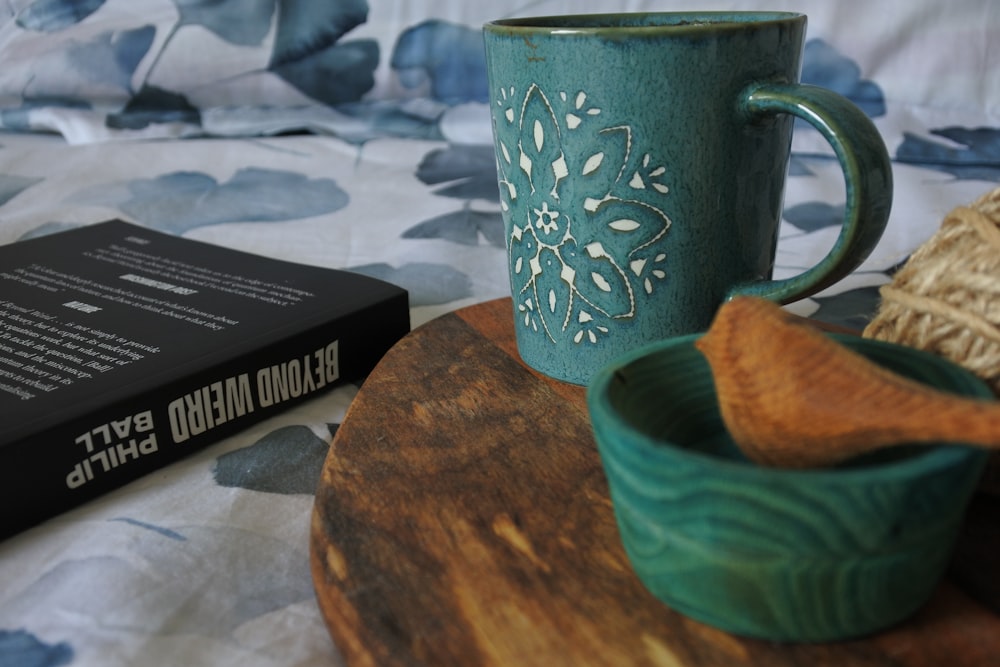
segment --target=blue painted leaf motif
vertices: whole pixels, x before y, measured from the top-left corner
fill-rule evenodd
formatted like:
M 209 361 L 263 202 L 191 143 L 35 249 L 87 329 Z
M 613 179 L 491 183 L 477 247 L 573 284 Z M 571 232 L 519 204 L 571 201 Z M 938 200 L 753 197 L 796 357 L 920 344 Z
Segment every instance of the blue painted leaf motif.
M 815 174 L 809 167 L 805 159 L 794 154 L 790 157 L 788 169 L 788 177 L 805 176 L 815 176 Z
M 368 39 L 338 42 L 347 33 L 367 20 L 368 3 L 364 0 L 342 0 L 338 2 L 317 3 L 310 0 L 279 0 L 277 28 L 273 53 L 268 68 L 305 94 L 326 104 L 333 105 L 359 101 L 364 94 L 374 86 L 374 74 L 379 58 L 379 48 L 376 41 Z
M 422 159 L 417 169 L 416 176 L 422 182 L 429 185 L 446 184 L 446 186 L 434 191 L 435 195 L 465 199 L 481 199 L 494 202 L 498 201 L 496 159 L 493 147 L 488 145 L 450 145 L 446 148 L 432 150 Z
M 432 217 L 417 224 L 404 231 L 401 238 L 414 239 L 440 239 L 464 245 L 479 245 L 482 238 L 491 246 L 505 249 L 505 237 L 502 217 L 499 212 L 471 210 L 469 200 L 480 199 L 491 201 L 498 201 L 496 159 L 493 147 L 484 145 L 451 145 L 444 149 L 435 149 L 426 154 L 417 167 L 416 177 L 427 185 L 446 184 L 433 192 L 437 195 L 467 200 L 461 210 Z
M 374 85 L 379 56 L 378 44 L 373 40 L 354 40 L 325 47 L 299 59 L 272 65 L 268 68 L 307 96 L 330 106 L 338 106 L 346 103 L 359 101 Z
M 484 48 L 480 31 L 467 26 L 436 20 L 428 20 L 401 33 L 395 45 L 389 64 L 397 73 L 403 86 L 416 88 L 429 81 L 431 98 L 448 104 L 455 104 L 472 101 L 481 102 L 489 101 Z
M 27 30 L 50 33 L 59 31 L 75 25 L 95 12 L 104 4 L 105 0 L 35 0 L 18 14 L 16 21 L 19 26 Z
M 180 19 L 178 25 L 200 25 L 230 43 L 242 46 L 256 46 L 262 43 L 270 30 L 275 7 L 275 0 L 174 0 L 179 12 Z
M 592 149 L 586 153 L 580 161 L 573 161 L 571 172 L 586 177 L 581 181 L 587 184 L 586 197 L 595 202 L 599 202 L 608 196 L 622 177 L 630 157 L 631 145 L 630 133 L 628 127 L 610 127 L 595 133 L 591 140 Z
M 212 525 L 173 525 L 159 527 L 186 538 L 178 541 L 140 518 L 135 521 L 111 521 L 107 524 L 121 533 L 128 542 L 128 556 L 116 553 L 112 546 L 107 553 L 66 558 L 32 582 L 26 582 L 11 603 L 14 609 L 36 609 L 47 602 L 70 605 L 76 615 L 96 625 L 108 624 L 125 633 L 147 637 L 197 637 L 214 642 L 231 642 L 239 628 L 253 627 L 254 620 L 291 605 L 311 600 L 313 595 L 308 569 L 302 567 L 309 554 L 283 540 L 234 526 Z M 73 644 L 42 643 L 42 666 L 72 664 Z M 65 585 L 67 581 L 117 582 L 102 595 L 77 595 Z M 191 577 L 191 562 L 207 562 L 216 560 L 228 564 L 208 577 Z M 29 643 L 3 644 L 11 639 L 10 634 L 0 634 L 0 665 L 18 645 L 30 648 L 37 643 L 28 632 Z M 179 601 L 198 600 L 177 614 Z M 22 659 L 12 664 L 26 665 Z
M 214 479 L 220 486 L 244 488 L 267 493 L 289 494 L 313 494 L 328 450 L 328 444 L 305 426 L 285 426 L 269 433 L 250 446 L 224 454 L 217 459 L 213 472 Z
M 520 126 L 524 129 L 518 147 L 520 155 L 518 166 L 526 175 L 531 194 L 539 198 L 541 203 L 547 200 L 559 200 L 558 181 L 566 175 L 565 158 L 561 152 L 558 122 L 547 98 L 536 86 L 529 90 L 521 115 Z M 533 226 L 548 236 L 559 233 L 557 229 L 550 229 L 550 220 L 540 220 L 536 213 L 536 219 L 532 221 Z
M 843 95 L 852 101 L 868 115 L 872 117 L 883 116 L 886 112 L 886 105 L 883 92 L 877 84 L 869 80 L 862 79 L 860 67 L 853 61 L 843 55 L 823 39 L 812 39 L 807 42 L 804 49 L 801 78 L 803 82 L 828 88 Z
M 5 130 L 28 132 L 33 129 L 31 115 L 33 109 L 57 106 L 67 109 L 89 109 L 93 106 L 85 100 L 60 96 L 25 96 L 20 107 L 0 110 L 0 124 Z
M 530 232 L 530 226 L 526 231 L 521 227 L 515 225 L 509 241 L 510 269 L 517 283 L 522 285 L 522 291 L 530 286 L 533 274 L 532 260 L 540 253 L 540 247 L 535 235 Z
M 569 271 L 563 270 L 571 280 L 571 284 L 575 293 L 583 302 L 577 305 L 588 313 L 583 318 L 593 317 L 598 313 L 607 318 L 629 317 L 634 315 L 634 294 L 625 271 L 599 240 L 578 246 L 576 240 L 570 239 L 560 247 L 560 255 Z M 626 300 L 621 298 L 623 292 L 629 296 Z
M 199 126 L 201 122 L 200 110 L 190 103 L 185 96 L 147 84 L 133 96 L 121 111 L 106 115 L 105 124 L 110 128 L 135 130 L 142 129 L 154 124 L 181 123 Z
M 565 328 L 571 315 L 574 274 L 560 255 L 560 246 L 570 238 L 571 219 L 559 199 L 558 183 L 568 175 L 565 158 L 560 147 L 560 128 L 548 98 L 536 85 L 527 92 L 519 121 L 522 132 L 517 148 L 518 161 L 514 169 L 527 180 L 525 219 L 513 221 L 515 226 L 521 225 L 524 236 L 530 237 L 528 243 L 512 245 L 512 258 L 519 266 L 519 273 L 527 272 L 529 276 L 523 293 L 535 306 L 534 315 L 549 337 L 554 337 Z M 531 255 L 513 255 L 515 249 L 530 251 Z
M 154 26 L 148 25 L 125 31 L 106 31 L 85 42 L 71 42 L 66 45 L 64 59 L 66 68 L 75 72 L 85 81 L 106 85 L 116 86 L 127 93 L 132 93 L 132 78 L 139 64 L 149 51 L 155 37 L 156 31 Z M 64 109 L 92 109 L 91 100 L 61 96 L 42 95 L 36 96 L 25 94 L 20 107 L 0 110 L 0 125 L 7 129 L 17 131 L 30 131 L 32 127 L 31 111 L 37 108 L 57 107 Z
M 631 294 L 633 281 L 637 289 L 651 295 L 656 283 L 666 278 L 666 256 L 655 243 L 664 236 L 670 220 L 657 208 L 636 199 L 624 199 L 609 195 L 599 204 L 594 204 L 591 228 L 602 231 L 600 241 L 587 241 L 587 247 L 592 257 L 605 256 L 613 263 L 616 272 L 615 276 L 621 283 L 621 288 Z M 634 311 L 625 311 L 616 316 L 630 316 Z M 621 302 L 618 298 L 611 297 L 612 302 Z M 607 283 L 614 284 L 606 275 Z
M 629 126 L 598 127 L 601 111 L 584 92 L 557 92 L 553 97 L 532 84 L 521 98 L 513 88 L 501 89 L 493 115 L 501 206 L 507 224 L 510 265 L 515 298 L 524 326 L 553 341 L 567 340 L 580 344 L 597 344 L 610 332 L 610 320 L 635 316 L 641 295 L 652 294 L 658 281 L 667 279 L 663 252 L 654 249 L 654 242 L 664 236 L 672 223 L 660 207 L 669 190 L 664 179 L 668 170 L 646 153 L 635 152 Z M 572 142 L 576 150 L 563 151 L 564 142 Z
M 0 207 L 8 201 L 23 191 L 45 179 L 37 177 L 28 177 L 5 174 L 0 174 Z
M 819 304 L 819 309 L 809 317 L 819 320 L 861 331 L 871 321 L 878 309 L 880 301 L 879 286 L 868 286 L 851 290 L 827 297 L 813 297 Z
M 269 222 L 310 217 L 338 210 L 347 205 L 350 197 L 331 179 L 312 179 L 298 172 L 252 168 L 239 170 L 228 182 L 220 183 L 210 175 L 199 172 L 171 172 L 152 179 L 140 179 L 89 188 L 74 196 L 74 201 L 112 206 L 145 225 L 178 234 L 203 226 L 228 222 L 247 221 Z
M 472 288 L 470 279 L 466 274 L 447 265 L 423 262 L 412 262 L 396 267 L 381 263 L 350 267 L 349 270 L 358 273 L 383 280 L 407 289 L 409 293 L 409 303 L 410 307 L 445 304 L 472 296 Z
M 77 228 L 79 225 L 63 222 L 53 222 L 49 221 L 37 226 L 20 235 L 17 240 L 27 240 L 33 238 L 37 238 L 64 231 Z
M 412 113 L 397 100 L 368 99 L 360 101 L 341 102 L 336 100 L 356 95 L 363 86 L 359 85 L 356 90 L 350 77 L 354 74 L 349 72 L 344 81 L 330 81 L 330 90 L 325 92 L 330 98 L 329 104 L 335 105 L 338 113 L 350 118 L 350 122 L 337 129 L 337 137 L 355 145 L 361 145 L 372 139 L 396 137 L 440 142 L 446 140 L 438 124 L 439 115 Z M 374 58 L 377 62 L 377 48 Z
M 149 77 L 155 72 L 157 64 L 180 29 L 189 25 L 200 25 L 227 42 L 240 46 L 255 46 L 260 44 L 270 31 L 275 0 L 173 0 L 178 8 L 179 20 L 171 29 L 160 48 L 146 74 L 147 79 L 122 111 L 106 118 L 106 126 L 117 129 L 140 129 L 156 123 L 187 123 L 200 126 L 200 111 L 188 103 L 184 95 L 159 88 L 148 83 Z M 130 42 L 122 53 L 124 63 L 135 61 L 131 66 L 133 70 L 149 46 L 138 55 Z
M 156 533 L 158 535 L 174 541 L 183 542 L 187 541 L 187 537 L 183 534 L 177 531 L 167 527 L 153 523 L 125 516 L 108 519 L 108 521 L 113 522 L 123 523 Z
M 504 248 L 503 224 L 499 213 L 474 211 L 465 208 L 461 210 L 433 217 L 408 229 L 402 234 L 402 238 L 413 239 L 440 239 L 463 245 L 473 246 L 479 245 L 481 236 L 491 245 L 500 248 Z
M 61 642 L 54 644 L 44 642 L 35 635 L 23 629 L 15 630 L 0 629 L 0 664 L 21 665 L 42 665 L 46 667 L 56 667 L 72 663 L 75 653 L 72 646 L 66 642 Z
M 904 140 L 897 150 L 895 158 L 901 162 L 925 166 L 951 175 L 958 179 L 981 180 L 1000 182 L 1000 128 L 990 127 L 973 128 L 955 127 L 931 129 L 932 135 L 946 139 L 949 143 L 940 142 L 910 133 L 904 133 Z
M 368 4 L 366 0 L 339 0 L 335 2 L 318 3 L 313 0 L 278 0 L 278 19 L 274 50 L 272 56 L 272 64 L 281 64 L 307 55 L 312 52 L 335 43 L 346 34 L 366 22 L 368 13 Z
M 797 228 L 805 232 L 811 232 L 830 227 L 840 226 L 844 218 L 844 205 L 837 206 L 824 202 L 806 202 L 783 210 L 782 214 L 785 220 Z
M 531 297 L 537 305 L 537 314 L 542 325 L 550 337 L 556 337 L 567 328 L 572 313 L 575 273 L 560 254 L 560 249 L 544 244 L 539 253 L 530 260 L 529 264 L 534 278 L 531 284 Z
M 132 78 L 139 64 L 147 54 L 155 39 L 156 29 L 152 24 L 125 31 L 107 31 L 100 34 L 90 41 L 83 43 L 71 43 L 66 48 L 66 53 L 68 66 L 93 82 L 115 85 L 126 91 L 132 91 Z
M 583 205 L 592 222 L 582 230 L 579 226 L 573 231 L 583 245 L 602 239 L 604 250 L 621 266 L 632 265 L 642 254 L 648 254 L 648 247 L 662 236 L 669 221 L 657 207 L 642 200 L 650 195 L 665 195 L 670 191 L 664 182 L 666 168 L 653 162 L 650 154 L 634 155 L 630 128 L 624 126 L 604 129 L 595 136 L 595 154 L 589 158 L 580 173 L 586 177 L 591 186 Z M 590 164 L 598 161 L 599 165 L 591 169 Z

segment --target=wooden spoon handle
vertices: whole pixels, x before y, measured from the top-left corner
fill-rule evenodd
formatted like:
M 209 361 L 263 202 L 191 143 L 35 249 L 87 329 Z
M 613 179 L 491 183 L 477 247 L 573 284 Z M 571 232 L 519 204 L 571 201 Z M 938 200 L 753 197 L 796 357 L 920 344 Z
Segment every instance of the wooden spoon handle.
M 936 442 L 959 442 L 1000 449 L 1000 402 L 967 398 L 939 391 L 872 362 L 842 346 L 801 320 L 782 311 L 777 305 L 758 299 L 738 298 L 722 306 L 707 334 L 696 343 L 711 364 L 723 420 L 739 447 L 755 462 L 786 467 L 804 467 L 829 465 L 868 451 L 892 445 Z
M 942 441 L 959 442 L 991 449 L 1000 449 L 1000 403 L 984 400 L 967 399 L 929 392 L 913 391 L 892 396 L 886 395 L 887 400 L 882 401 L 872 393 L 871 399 L 872 415 L 878 417 L 867 424 L 871 431 L 868 435 L 874 441 L 900 444 Z M 859 449 L 864 448 L 863 444 L 859 443 Z

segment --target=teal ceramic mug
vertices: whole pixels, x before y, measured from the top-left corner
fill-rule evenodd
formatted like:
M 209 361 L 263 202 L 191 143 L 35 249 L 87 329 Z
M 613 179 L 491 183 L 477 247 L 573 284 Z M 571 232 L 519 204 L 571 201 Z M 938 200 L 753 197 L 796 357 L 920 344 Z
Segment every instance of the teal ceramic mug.
M 483 26 L 501 204 L 505 227 L 518 350 L 526 364 L 554 378 L 581 384 L 619 355 L 646 343 L 707 328 L 718 306 L 732 294 L 750 294 L 786 303 L 808 296 L 842 279 L 866 258 L 884 231 L 892 199 L 890 161 L 880 135 L 862 111 L 832 91 L 797 83 L 807 17 L 788 13 L 653 13 L 543 17 L 494 21 Z M 845 174 L 847 200 L 841 233 L 827 255 L 815 266 L 787 280 L 771 280 L 794 117 L 813 124 L 833 147 Z

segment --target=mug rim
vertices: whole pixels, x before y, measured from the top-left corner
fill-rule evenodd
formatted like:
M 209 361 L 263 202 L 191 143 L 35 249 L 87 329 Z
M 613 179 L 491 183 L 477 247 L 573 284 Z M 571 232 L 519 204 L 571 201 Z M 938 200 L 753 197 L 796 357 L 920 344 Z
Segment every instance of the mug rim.
M 807 19 L 805 14 L 798 12 L 776 11 L 690 11 L 658 12 L 589 13 L 522 17 L 496 19 L 483 24 L 484 31 L 500 34 L 525 33 L 559 35 L 619 35 L 623 33 L 661 34 L 710 33 L 745 29 L 750 26 L 756 26 L 803 22 Z

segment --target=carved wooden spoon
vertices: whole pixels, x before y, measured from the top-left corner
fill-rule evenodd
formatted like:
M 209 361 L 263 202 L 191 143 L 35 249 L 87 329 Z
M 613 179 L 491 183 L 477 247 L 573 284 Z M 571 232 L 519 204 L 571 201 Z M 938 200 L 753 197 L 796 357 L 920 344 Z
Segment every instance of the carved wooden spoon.
M 738 297 L 721 306 L 708 332 L 695 345 L 709 360 L 715 382 L 722 418 L 735 441 L 749 459 L 766 466 L 794 468 L 827 466 L 880 447 L 936 441 L 952 441 L 1000 449 L 1000 402 L 963 398 L 933 389 L 892 372 L 835 342 L 803 319 L 787 313 L 775 304 L 756 297 Z

